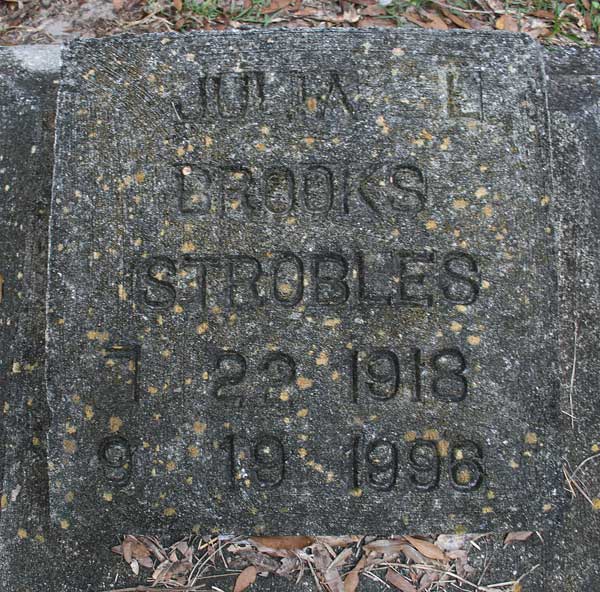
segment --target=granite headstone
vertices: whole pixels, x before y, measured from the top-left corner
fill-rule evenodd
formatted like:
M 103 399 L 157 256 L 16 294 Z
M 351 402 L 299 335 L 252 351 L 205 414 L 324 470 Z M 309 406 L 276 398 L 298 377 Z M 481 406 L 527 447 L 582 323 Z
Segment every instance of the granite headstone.
M 441 34 L 406 31 L 262 31 L 77 41 L 66 50 L 58 117 L 48 293 L 48 398 L 53 413 L 49 437 L 51 514 L 56 525 L 120 532 L 174 532 L 191 528 L 281 533 L 416 532 L 533 527 L 555 512 L 561 493 L 554 434 L 558 419 L 557 307 L 554 239 L 549 214 L 549 163 L 545 94 L 540 51 L 526 36 Z
M 44 564 L 49 516 L 46 441 L 49 419 L 44 376 L 45 372 L 44 353 L 47 250 L 56 95 L 59 81 L 60 47 L 19 47 L 0 49 L 0 590 L 25 589 L 40 577 L 30 568 L 32 556 Z
M 587 498 L 575 488 L 560 528 L 551 533 L 549 540 L 550 551 L 547 562 L 547 589 L 558 589 L 575 592 L 600 589 L 600 516 L 598 509 L 600 494 L 600 414 L 598 410 L 600 369 L 598 320 L 600 312 L 600 161 L 597 147 L 600 140 L 600 51 L 564 48 L 547 52 L 546 67 L 549 78 L 548 98 L 551 120 L 556 202 L 554 208 L 560 246 L 559 268 L 561 365 L 562 394 L 561 398 L 564 459 L 568 474 L 573 472 L 584 484 Z

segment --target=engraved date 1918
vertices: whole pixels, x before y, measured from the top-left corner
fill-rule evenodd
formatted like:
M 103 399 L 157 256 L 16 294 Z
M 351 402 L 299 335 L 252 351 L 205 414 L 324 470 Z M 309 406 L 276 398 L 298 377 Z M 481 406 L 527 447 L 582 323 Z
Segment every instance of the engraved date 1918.
M 442 402 L 459 403 L 468 397 L 467 358 L 457 347 L 448 347 L 430 351 L 417 347 L 399 349 L 386 347 L 355 350 L 336 357 L 346 361 L 345 367 L 340 366 L 341 372 L 336 372 L 335 377 L 346 377 L 351 401 L 356 404 L 371 400 L 384 402 L 406 395 L 411 401 L 418 402 L 429 396 Z M 248 404 L 272 404 L 279 400 L 280 390 L 294 384 L 298 377 L 298 364 L 290 354 L 280 351 L 272 351 L 256 358 L 231 350 L 222 350 L 214 353 L 209 363 L 209 394 L 222 403 L 242 407 Z M 254 383 L 261 395 L 256 397 L 248 387 Z

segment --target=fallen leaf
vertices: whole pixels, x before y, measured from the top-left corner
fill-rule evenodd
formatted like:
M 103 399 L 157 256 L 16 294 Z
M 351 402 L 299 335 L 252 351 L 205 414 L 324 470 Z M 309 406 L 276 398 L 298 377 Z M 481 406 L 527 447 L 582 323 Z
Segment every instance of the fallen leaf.
M 255 582 L 257 575 L 257 568 L 252 565 L 245 568 L 238 576 L 236 580 L 233 592 L 241 592 L 245 590 Z
M 397 553 L 402 551 L 402 546 L 405 545 L 405 541 L 402 539 L 396 540 L 384 539 L 373 541 L 367 544 L 363 547 L 365 551 L 370 552 L 383 553 L 381 554 Z
M 507 14 L 502 14 L 495 22 L 495 29 L 502 30 L 512 32 L 519 32 L 519 27 L 518 22 L 511 16 Z
M 123 0 L 112 0 L 113 8 L 115 12 L 119 12 L 123 7 Z
M 363 16 L 385 16 L 387 13 L 386 9 L 382 6 L 378 5 L 370 5 L 360 9 L 360 14 Z
M 470 29 L 471 25 L 465 20 L 453 13 L 449 10 L 445 8 L 441 8 L 441 12 L 450 20 L 456 25 L 461 28 Z
M 470 546 L 470 542 L 481 538 L 486 535 L 478 534 L 473 534 L 453 535 L 441 534 L 436 538 L 435 545 L 445 552 L 448 552 L 461 549 L 468 549 Z
M 139 565 L 148 569 L 152 569 L 154 565 L 154 563 L 151 557 L 146 557 L 144 558 L 140 558 L 138 561 Z
M 324 575 L 324 581 L 327 588 L 330 592 L 345 592 L 344 584 L 339 572 L 336 568 L 329 568 Z
M 355 23 L 360 20 L 360 16 L 355 6 L 349 4 L 343 11 L 343 21 L 350 23 Z
M 410 560 L 418 564 L 427 563 L 427 558 L 409 544 L 404 543 L 401 548 L 401 552 Z
M 427 571 L 423 576 L 419 582 L 419 592 L 423 592 L 431 589 L 431 585 L 435 582 L 439 581 L 442 575 L 441 573 L 437 572 Z
M 183 8 L 183 1 L 181 0 L 173 0 L 173 4 L 177 12 L 181 12 Z
M 322 14 L 320 13 L 322 12 L 315 8 L 311 7 L 303 7 L 294 12 L 294 16 L 299 17 L 311 17 L 316 16 Z
M 386 581 L 402 592 L 418 592 L 414 585 L 405 578 L 392 569 L 388 568 L 386 575 Z
M 261 546 L 276 550 L 290 550 L 301 549 L 310 545 L 313 544 L 315 539 L 313 537 L 299 536 L 280 536 L 278 537 L 251 537 L 249 540 L 254 543 Z
M 137 537 L 150 551 L 155 557 L 155 558 L 161 562 L 165 561 L 167 558 L 166 552 L 162 548 L 158 540 L 153 537 L 147 536 L 141 536 Z
M 486 0 L 486 1 L 488 5 L 494 12 L 499 13 L 500 13 L 505 10 L 505 4 L 503 0 Z
M 338 567 L 343 566 L 352 555 L 354 550 L 351 548 L 346 548 L 338 554 L 332 562 L 329 568 Z
M 515 542 L 522 542 L 526 541 L 533 536 L 534 532 L 532 531 L 517 531 L 513 532 L 509 532 L 506 536 L 504 540 L 504 544 L 508 545 Z
M 355 566 L 347 575 L 344 581 L 344 592 L 355 592 L 358 586 L 360 578 L 360 574 L 364 568 L 366 563 L 366 558 L 363 556 L 358 562 Z
M 434 544 L 424 540 L 409 536 L 405 536 L 404 539 L 410 543 L 414 547 L 423 555 L 428 558 L 445 563 L 447 563 L 448 559 L 444 552 Z
M 312 548 L 312 552 L 314 564 L 317 569 L 323 573 L 327 570 L 332 563 L 332 560 L 325 546 L 317 542 Z
M 448 30 L 448 26 L 438 14 L 431 11 L 422 10 L 418 12 L 406 10 L 408 11 L 402 16 L 408 20 L 421 27 L 430 29 L 443 30 Z
M 423 12 L 431 24 L 429 28 L 432 28 L 438 30 L 448 30 L 448 26 L 446 23 L 438 13 L 431 11 L 427 11 L 423 10 Z
M 158 565 L 152 575 L 151 579 L 156 583 L 160 583 L 163 579 L 165 574 L 170 567 L 171 563 L 168 559 L 166 559 Z
M 184 560 L 182 561 L 177 561 L 171 564 L 163 576 L 163 581 L 169 581 L 174 582 L 180 585 L 185 585 L 188 577 L 193 568 L 193 564 L 188 561 Z
M 284 557 L 281 562 L 281 565 L 276 572 L 276 575 L 286 577 L 290 575 L 295 571 L 302 567 L 300 560 L 296 557 Z
M 545 19 L 551 20 L 553 21 L 555 17 L 554 13 L 552 11 L 544 10 L 537 10 L 529 14 L 533 16 Z
M 262 553 L 253 551 L 243 551 L 238 554 L 260 570 L 258 571 L 277 572 L 281 565 L 279 561 Z
M 292 2 L 292 0 L 270 0 L 272 1 L 261 9 L 261 14 L 271 14 L 288 7 Z
M 362 537 L 354 535 L 348 536 L 322 536 L 316 537 L 316 540 L 332 547 L 345 547 L 351 545 L 360 541 Z
M 363 17 L 358 21 L 357 26 L 358 28 L 379 27 L 384 27 L 395 28 L 396 26 L 394 20 L 385 18 L 367 17 Z

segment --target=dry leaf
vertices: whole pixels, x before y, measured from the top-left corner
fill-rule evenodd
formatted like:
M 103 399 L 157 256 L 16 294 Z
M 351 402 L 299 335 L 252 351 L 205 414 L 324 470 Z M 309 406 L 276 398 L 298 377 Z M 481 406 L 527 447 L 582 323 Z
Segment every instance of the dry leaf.
M 461 28 L 468 29 L 472 28 L 468 22 L 445 8 L 441 8 L 441 12 L 450 20 L 456 25 Z
M 469 543 L 486 535 L 474 534 L 452 535 L 441 534 L 436 538 L 435 545 L 445 552 L 455 551 L 461 549 L 468 549 L 470 545 Z
M 373 552 L 385 554 L 396 553 L 401 552 L 404 544 L 405 546 L 405 541 L 402 539 L 396 540 L 382 539 L 380 540 L 373 541 L 367 544 L 363 547 L 365 551 L 369 552 Z
M 350 23 L 355 23 L 360 20 L 360 16 L 355 6 L 349 4 L 343 11 L 343 21 Z
M 422 592 L 430 590 L 431 585 L 435 582 L 439 581 L 442 575 L 441 573 L 437 572 L 427 571 L 423 576 L 419 582 L 419 592 Z
M 505 4 L 503 0 L 486 0 L 487 3 L 490 9 L 497 13 L 502 13 L 505 9 Z
M 146 546 L 155 557 L 155 558 L 161 562 L 165 561 L 167 558 L 166 552 L 162 548 L 158 540 L 153 537 L 145 536 L 139 536 L 138 539 L 141 542 Z
M 255 582 L 257 575 L 257 570 L 255 566 L 252 565 L 245 568 L 238 576 L 236 580 L 233 592 L 241 592 L 245 590 Z
M 362 17 L 357 24 L 357 28 L 380 27 L 384 27 L 395 28 L 396 26 L 395 22 L 392 19 L 371 17 Z
M 532 16 L 550 20 L 553 21 L 555 17 L 554 13 L 552 11 L 544 10 L 537 10 L 529 14 Z
M 319 543 L 317 543 L 312 547 L 314 563 L 316 568 L 323 573 L 327 570 L 332 563 L 332 560 L 325 546 Z
M 351 548 L 346 548 L 340 552 L 335 558 L 332 562 L 329 567 L 330 569 L 334 567 L 339 567 L 343 566 L 352 555 L 354 550 Z
M 292 2 L 292 0 L 272 0 L 269 4 L 265 6 L 260 10 L 261 14 L 271 14 L 288 7 Z
M 534 532 L 530 531 L 517 531 L 513 532 L 509 532 L 506 536 L 504 540 L 504 545 L 508 545 L 514 542 L 522 542 L 526 541 L 533 536 Z
M 160 563 L 155 570 L 152 575 L 152 580 L 157 583 L 161 583 L 165 575 L 171 564 L 171 562 L 167 559 Z
M 344 592 L 355 592 L 358 586 L 360 578 L 360 574 L 364 568 L 366 563 L 366 558 L 363 556 L 358 562 L 354 568 L 348 573 L 344 581 Z
M 183 1 L 181 0 L 173 0 L 173 4 L 177 12 L 181 12 L 183 8 Z
M 277 537 L 251 537 L 249 540 L 257 545 L 276 550 L 290 550 L 301 549 L 310 545 L 313 544 L 315 539 L 313 537 L 299 536 L 281 536 Z
M 410 543 L 414 547 L 423 555 L 428 558 L 445 563 L 449 560 L 443 551 L 433 543 L 410 536 L 405 536 L 404 539 Z
M 427 11 L 423 10 L 423 12 L 427 18 L 431 22 L 429 27 L 437 30 L 448 30 L 449 27 L 439 14 L 435 12 L 431 11 Z
M 418 564 L 427 563 L 427 560 L 424 555 L 423 555 L 413 547 L 405 542 L 402 546 L 401 551 L 408 559 Z
M 280 568 L 277 570 L 276 575 L 286 577 L 290 575 L 295 571 L 302 567 L 300 560 L 296 557 L 286 557 L 282 559 Z
M 112 0 L 113 8 L 115 12 L 119 12 L 123 7 L 123 0 Z
M 345 547 L 351 545 L 360 541 L 362 537 L 354 535 L 347 536 L 322 536 L 316 537 L 316 540 L 332 547 Z
M 360 14 L 363 16 L 385 16 L 387 13 L 386 9 L 382 6 L 378 5 L 370 5 L 360 9 Z
M 507 14 L 504 14 L 498 18 L 495 23 L 495 29 L 502 30 L 512 32 L 519 32 L 519 27 L 518 22 L 511 16 Z
M 243 551 L 238 554 L 260 570 L 258 571 L 277 572 L 280 567 L 280 562 L 262 553 L 251 551 Z
M 330 592 L 345 592 L 344 584 L 338 570 L 334 568 L 332 569 L 330 568 L 325 572 L 324 577 L 324 581 L 327 588 Z
M 412 14 L 407 12 L 403 15 L 406 19 L 423 28 L 431 29 L 444 30 L 448 30 L 448 27 L 444 21 L 438 16 L 426 11 L 421 11 L 427 15 L 427 20 L 420 17 L 413 13 Z
M 386 575 L 386 581 L 402 592 L 418 592 L 414 585 L 405 578 L 392 569 L 388 568 Z
M 177 561 L 171 564 L 163 576 L 163 580 L 167 581 L 171 581 L 181 585 L 185 585 L 187 581 L 187 578 L 193 567 L 192 563 L 188 561 L 184 560 L 185 561 Z

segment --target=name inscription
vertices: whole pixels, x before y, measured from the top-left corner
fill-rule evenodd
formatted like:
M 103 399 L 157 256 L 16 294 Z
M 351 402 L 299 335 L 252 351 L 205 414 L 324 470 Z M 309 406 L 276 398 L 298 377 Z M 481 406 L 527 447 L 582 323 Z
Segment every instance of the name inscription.
M 369 254 L 357 251 L 349 255 L 336 252 L 307 253 L 281 252 L 270 252 L 263 258 L 245 254 L 225 255 L 187 255 L 177 260 L 164 256 L 150 257 L 141 264 L 138 274 L 139 289 L 138 300 L 143 309 L 168 309 L 181 299 L 202 310 L 216 305 L 232 309 L 271 306 L 292 307 L 304 304 L 327 307 L 354 304 L 396 307 L 431 307 L 436 303 L 471 305 L 477 300 L 480 290 L 481 274 L 476 258 L 469 253 L 458 251 L 439 253 L 433 250 L 411 251 L 407 250 Z
M 223 165 L 209 163 L 179 164 L 175 167 L 179 171 L 178 206 L 181 213 L 198 216 L 238 217 L 242 214 L 249 217 L 270 215 L 276 218 L 300 212 L 312 216 L 325 216 L 331 213 L 346 215 L 352 211 L 367 212 L 376 217 L 388 217 L 392 215 L 415 215 L 427 206 L 427 182 L 423 169 L 412 162 L 382 161 L 363 165 L 344 163 L 321 162 L 289 165 L 278 164 L 270 165 L 231 164 Z

